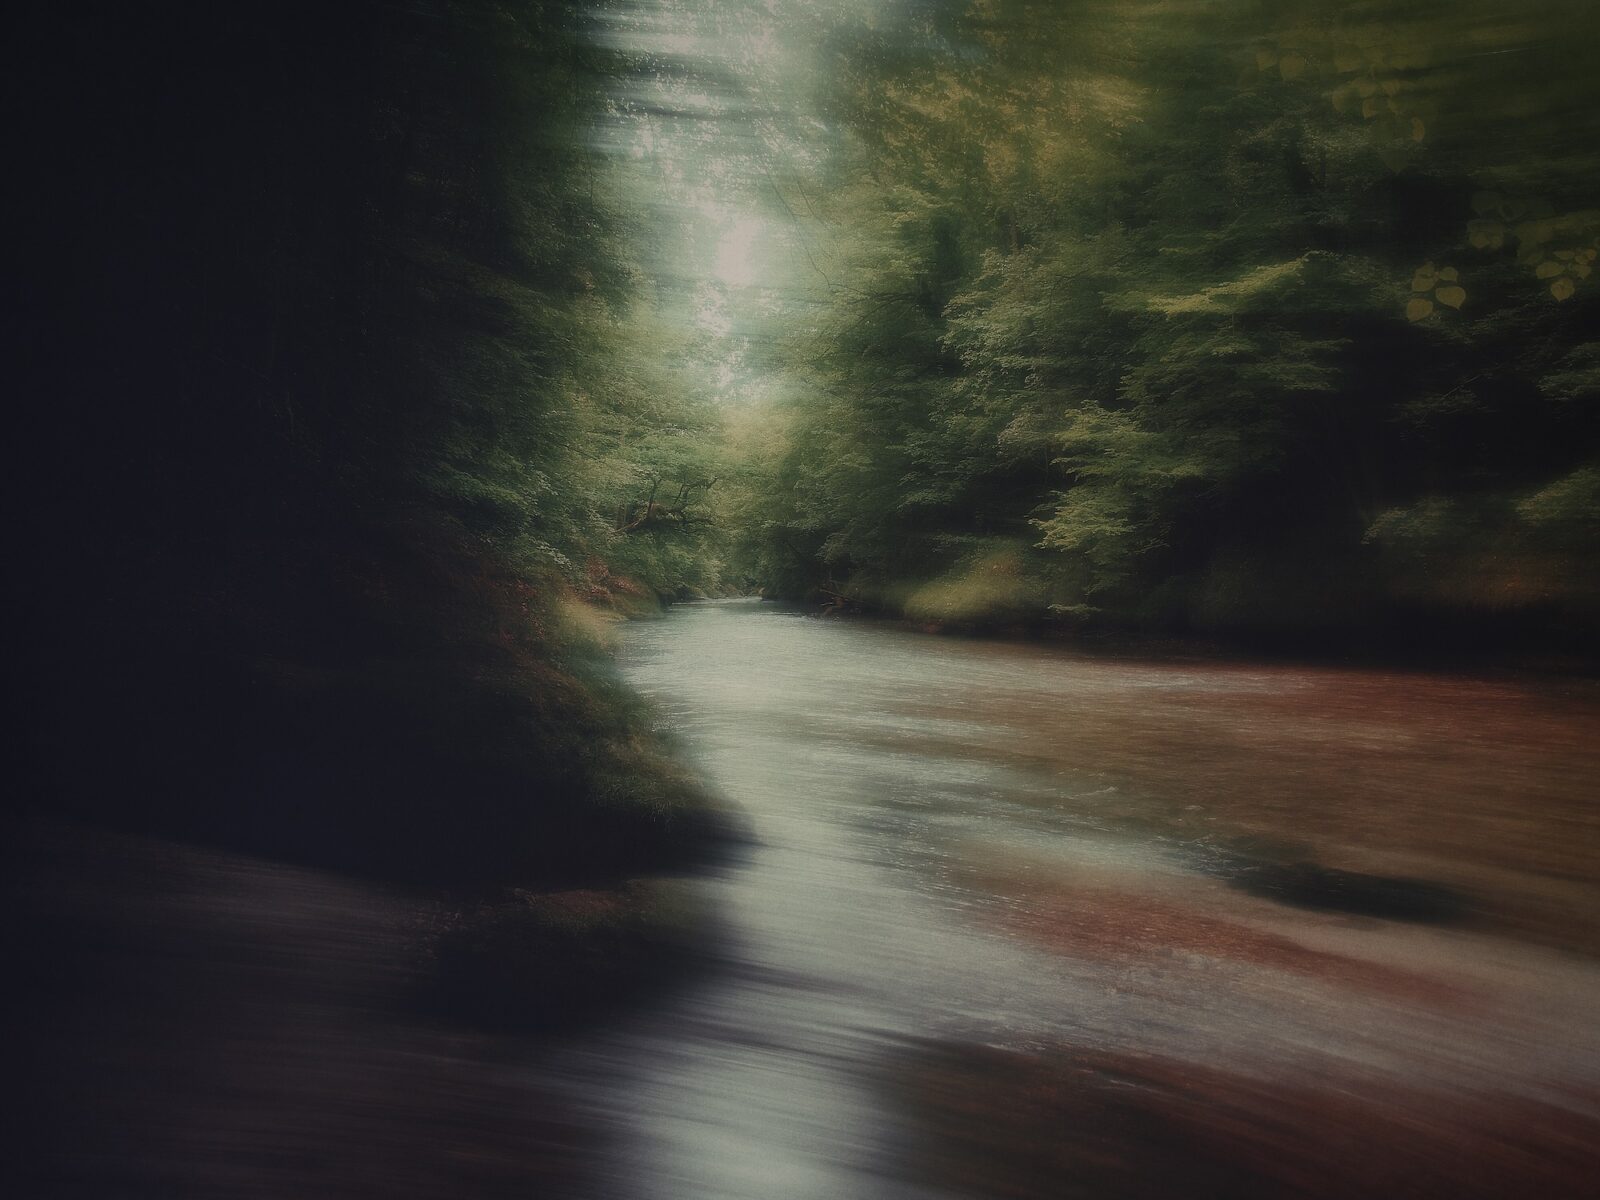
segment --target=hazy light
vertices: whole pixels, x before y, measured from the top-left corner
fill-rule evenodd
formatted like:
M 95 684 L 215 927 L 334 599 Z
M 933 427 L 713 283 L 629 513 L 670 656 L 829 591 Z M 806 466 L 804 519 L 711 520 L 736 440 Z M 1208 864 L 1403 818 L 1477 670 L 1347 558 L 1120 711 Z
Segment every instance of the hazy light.
M 755 243 L 762 231 L 764 223 L 760 218 L 740 216 L 731 222 L 717 244 L 712 269 L 713 277 L 729 288 L 749 287 L 756 279 Z

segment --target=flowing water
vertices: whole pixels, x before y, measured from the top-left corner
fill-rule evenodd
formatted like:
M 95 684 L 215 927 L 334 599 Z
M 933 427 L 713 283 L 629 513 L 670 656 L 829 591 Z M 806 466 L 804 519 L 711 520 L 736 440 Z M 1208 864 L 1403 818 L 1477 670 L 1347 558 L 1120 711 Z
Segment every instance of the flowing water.
M 941 638 L 740 601 L 689 605 L 627 630 L 623 666 L 713 785 L 747 813 L 757 843 L 735 864 L 699 884 L 728 925 L 722 966 L 672 1002 L 565 1051 L 560 1067 L 578 1104 L 617 1135 L 593 1191 L 605 1197 L 784 1198 L 1079 1194 L 1050 1179 L 984 1181 L 985 1164 L 1039 1138 L 1037 1120 L 1071 1111 L 1074 1078 L 1103 1096 L 1118 1083 L 1189 1106 L 1101 1143 L 1102 1194 L 1161 1194 L 1122 1185 L 1176 1143 L 1138 1131 L 1200 1121 L 1204 1144 L 1268 1161 L 1284 1191 L 1282 1157 L 1318 1141 L 1296 1112 L 1373 1114 L 1400 1159 L 1484 1144 L 1484 1129 L 1551 1170 L 1554 1191 L 1594 1165 L 1588 1139 L 1600 1114 L 1594 781 L 1600 776 L 1600 692 L 1590 682 L 1238 662 L 1088 656 L 1057 647 Z M 1537 1128 L 1536 1146 L 1519 1141 L 1518 1120 Z M 1181 1085 L 1154 1084 L 1164 1063 Z

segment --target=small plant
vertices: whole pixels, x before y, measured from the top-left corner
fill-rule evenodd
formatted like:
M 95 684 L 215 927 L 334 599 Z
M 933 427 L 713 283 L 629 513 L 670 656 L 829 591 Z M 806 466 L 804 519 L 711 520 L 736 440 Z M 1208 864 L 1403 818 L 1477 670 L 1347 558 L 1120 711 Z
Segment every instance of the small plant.
M 1415 323 L 1431 315 L 1438 304 L 1459 311 L 1467 298 L 1467 292 L 1459 285 L 1459 273 L 1455 267 L 1436 267 L 1430 260 L 1415 272 L 1411 284 L 1413 295 L 1406 305 L 1406 317 Z

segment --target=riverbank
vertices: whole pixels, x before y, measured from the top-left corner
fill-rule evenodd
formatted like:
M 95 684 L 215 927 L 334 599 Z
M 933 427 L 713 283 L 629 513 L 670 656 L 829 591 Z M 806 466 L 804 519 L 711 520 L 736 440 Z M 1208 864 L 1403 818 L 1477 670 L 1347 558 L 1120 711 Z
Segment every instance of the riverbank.
M 842 601 L 831 595 L 825 598 L 788 599 L 762 596 L 763 600 L 820 617 L 864 622 L 943 637 L 1046 645 L 1098 656 L 1227 661 L 1243 657 L 1272 661 L 1440 671 L 1501 671 L 1589 677 L 1600 676 L 1600 634 L 1586 624 L 1528 614 L 1509 620 L 1443 617 L 1439 614 L 1413 613 L 1386 625 L 1303 629 L 1167 630 L 1039 613 L 1027 618 L 986 617 L 957 619 L 916 618 L 889 607 Z
M 707 915 L 676 899 L 670 880 L 600 891 L 508 895 L 481 903 L 178 842 L 36 820 L 11 828 L 7 869 L 8 1079 L 20 1097 L 6 1167 L 12 1195 L 60 1197 L 294 1196 L 415 1200 L 579 1195 L 584 1173 L 607 1153 L 605 1130 L 575 1113 L 539 1068 L 550 1037 L 658 997 L 707 951 Z M 483 937 L 513 910 L 524 914 L 519 937 Z

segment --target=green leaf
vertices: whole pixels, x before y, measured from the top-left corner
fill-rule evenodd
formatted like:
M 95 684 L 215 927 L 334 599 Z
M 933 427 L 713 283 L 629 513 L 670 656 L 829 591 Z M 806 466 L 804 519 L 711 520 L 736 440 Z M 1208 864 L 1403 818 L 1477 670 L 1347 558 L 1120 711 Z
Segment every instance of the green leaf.
M 1438 302 L 1459 311 L 1467 296 L 1466 291 L 1461 287 L 1454 285 L 1439 287 L 1435 294 Z
M 1289 81 L 1297 79 L 1304 74 L 1307 66 L 1307 60 L 1301 55 L 1291 53 L 1283 56 L 1278 63 L 1280 72 L 1284 80 Z
M 1563 277 L 1552 283 L 1550 291 L 1557 301 L 1564 301 L 1570 298 L 1575 292 L 1575 283 L 1569 278 Z
M 1500 248 L 1504 243 L 1504 226 L 1497 221 L 1475 220 L 1468 223 L 1470 245 L 1479 248 Z
M 1455 267 L 1445 267 L 1438 270 L 1438 278 L 1445 282 L 1453 283 L 1458 281 L 1459 277 L 1459 273 Z
M 1415 292 L 1426 292 L 1432 290 L 1441 277 L 1430 262 L 1415 272 L 1411 284 L 1411 290 Z
M 1552 260 L 1541 262 L 1536 269 L 1536 277 L 1540 279 L 1548 279 L 1563 274 L 1565 268 L 1558 262 Z
M 1434 308 L 1433 302 L 1427 299 L 1414 297 L 1407 303 L 1405 311 L 1407 318 L 1413 322 L 1419 321 L 1430 315 Z
M 1353 72 L 1359 70 L 1362 66 L 1364 61 L 1361 51 L 1354 47 L 1346 46 L 1336 49 L 1334 56 L 1334 61 L 1336 69 L 1341 72 Z

